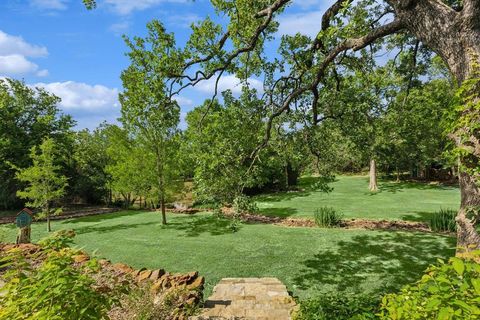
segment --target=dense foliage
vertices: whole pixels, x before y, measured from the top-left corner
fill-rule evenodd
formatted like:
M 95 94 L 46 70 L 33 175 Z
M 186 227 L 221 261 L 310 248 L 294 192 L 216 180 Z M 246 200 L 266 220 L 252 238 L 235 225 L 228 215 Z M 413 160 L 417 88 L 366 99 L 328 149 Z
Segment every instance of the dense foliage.
M 3 253 L 0 262 L 2 267 L 7 269 L 2 278 L 7 282 L 3 289 L 5 294 L 0 297 L 0 319 L 33 319 L 50 320 L 107 319 L 107 313 L 122 291 L 121 287 L 109 288 L 101 288 L 95 278 L 99 270 L 99 263 L 94 259 L 80 265 L 75 265 L 74 257 L 78 252 L 66 246 L 71 233 L 61 233 L 43 242 L 43 250 L 27 257 L 21 249 L 13 249 Z
M 422 278 L 418 283 L 404 287 L 399 294 L 388 294 L 383 298 L 382 307 L 381 318 L 398 320 L 405 319 L 411 320 L 420 319 L 480 319 L 480 264 L 474 260 L 479 258 L 479 252 L 472 252 L 471 256 L 464 259 L 455 257 L 450 259 L 447 263 L 440 261 L 439 265 L 430 267 Z

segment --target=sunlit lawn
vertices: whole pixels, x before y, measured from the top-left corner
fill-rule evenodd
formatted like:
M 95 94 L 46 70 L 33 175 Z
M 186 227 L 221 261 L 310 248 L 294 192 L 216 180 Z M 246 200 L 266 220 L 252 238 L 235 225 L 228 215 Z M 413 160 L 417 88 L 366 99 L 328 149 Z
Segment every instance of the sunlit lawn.
M 360 176 L 340 176 L 329 186 L 333 187 L 333 191 L 329 193 L 318 191 L 309 191 L 309 186 L 315 178 L 303 178 L 300 185 L 308 191 L 300 192 L 287 192 L 264 195 L 256 197 L 257 202 L 262 214 L 286 217 L 291 216 L 312 218 L 316 209 L 323 206 L 331 206 L 348 218 L 389 219 L 422 221 L 426 221 L 432 213 L 442 208 L 449 208 L 454 209 L 458 208 L 460 201 L 460 194 L 457 187 L 443 186 L 412 182 L 379 181 L 380 192 L 374 193 L 368 191 L 368 177 Z
M 385 232 L 358 230 L 303 228 L 292 228 L 270 225 L 242 225 L 238 232 L 232 233 L 228 227 L 229 221 L 215 219 L 210 214 L 186 215 L 168 215 L 169 226 L 161 226 L 160 214 L 152 212 L 122 212 L 72 220 L 52 222 L 54 230 L 65 229 L 76 229 L 76 245 L 116 262 L 124 262 L 136 267 L 163 268 L 171 272 L 184 272 L 197 270 L 207 278 L 207 294 L 222 277 L 279 277 L 293 293 L 301 297 L 312 296 L 321 292 L 348 291 L 376 292 L 395 289 L 408 282 L 418 279 L 428 264 L 434 263 L 438 257 L 445 258 L 454 254 L 454 238 L 421 233 Z M 1 226 L 0 231 L 6 241 L 14 241 L 16 231 L 13 226 Z M 33 224 L 32 236 L 35 240 L 46 235 L 44 223 Z

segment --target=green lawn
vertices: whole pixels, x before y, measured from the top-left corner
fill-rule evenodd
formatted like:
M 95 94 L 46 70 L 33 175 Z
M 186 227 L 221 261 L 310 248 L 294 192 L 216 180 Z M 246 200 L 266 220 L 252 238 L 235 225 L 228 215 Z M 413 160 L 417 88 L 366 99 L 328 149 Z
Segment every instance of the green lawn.
M 160 225 L 160 214 L 152 212 L 120 212 L 71 220 L 53 222 L 53 230 L 74 228 L 77 232 L 76 245 L 116 262 L 124 262 L 136 267 L 163 268 L 171 272 L 184 272 L 197 270 L 207 278 L 207 296 L 215 284 L 223 277 L 251 277 L 274 276 L 282 280 L 294 294 L 304 298 L 321 292 L 348 291 L 378 292 L 395 289 L 401 285 L 418 279 L 428 264 L 435 262 L 438 257 L 446 258 L 454 254 L 454 239 L 450 237 L 420 233 L 308 228 L 293 228 L 258 224 L 242 225 L 237 233 L 229 232 L 228 221 L 215 219 L 209 214 L 187 215 L 168 215 L 169 225 L 165 227 Z M 0 230 L 6 241 L 14 241 L 16 231 L 13 226 L 1 226 Z M 33 224 L 32 235 L 35 240 L 45 235 L 45 223 Z
M 360 176 L 341 176 L 329 185 L 335 189 L 330 193 L 308 190 L 309 184 L 313 182 L 314 178 L 303 178 L 300 185 L 308 191 L 300 192 L 277 193 L 255 197 L 262 214 L 286 217 L 291 216 L 312 218 L 316 209 L 323 206 L 333 207 L 347 218 L 357 218 L 403 220 L 426 221 L 432 213 L 442 208 L 458 208 L 460 201 L 460 193 L 457 187 L 429 185 L 424 183 L 379 181 L 380 192 L 374 193 L 368 191 L 368 177 Z

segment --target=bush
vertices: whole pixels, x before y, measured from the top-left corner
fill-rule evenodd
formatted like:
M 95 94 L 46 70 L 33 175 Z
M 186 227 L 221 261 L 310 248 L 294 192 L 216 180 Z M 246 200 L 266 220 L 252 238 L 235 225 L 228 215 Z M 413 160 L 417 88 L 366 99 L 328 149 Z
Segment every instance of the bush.
M 48 240 L 43 241 L 43 250 L 27 256 L 21 249 L 13 249 L 3 253 L 0 262 L 0 269 L 6 270 L 2 277 L 6 283 L 2 290 L 4 295 L 0 297 L 0 320 L 19 319 L 62 320 L 97 319 L 106 319 L 108 310 L 116 302 L 116 298 L 120 296 L 113 288 L 103 286 L 99 287 L 95 278 L 100 268 L 96 260 L 92 259 L 82 264 L 75 264 L 74 256 L 79 252 L 64 246 L 70 234 L 66 233 L 56 235 Z
M 344 295 L 335 294 L 318 297 L 301 302 L 299 310 L 293 319 L 298 320 L 331 320 L 335 319 L 344 320 L 376 319 L 375 314 L 379 311 L 380 297 L 364 295 L 342 294 Z
M 233 208 L 235 212 L 239 214 L 250 213 L 257 213 L 259 210 L 256 204 L 251 198 L 244 195 L 240 195 L 235 198 L 233 202 Z
M 382 301 L 381 314 L 381 319 L 411 320 L 420 319 L 480 319 L 480 264 L 474 261 L 480 259 L 480 251 L 472 253 L 469 257 L 462 259 L 455 257 L 450 259 L 448 264 L 439 259 L 439 265 L 429 267 L 422 279 L 415 284 L 404 287 L 399 294 L 390 294 L 385 296 Z
M 155 295 L 151 291 L 148 285 L 143 284 L 134 289 L 127 295 L 123 297 L 120 304 L 112 309 L 109 313 L 110 320 L 162 320 L 187 319 L 198 311 L 198 306 L 191 305 L 185 302 L 188 300 L 190 292 L 184 288 L 169 291 L 156 299 Z
M 334 208 L 328 207 L 321 207 L 315 211 L 314 215 L 317 226 L 326 228 L 335 227 L 341 225 L 344 216 L 336 212 Z
M 456 232 L 456 222 L 455 220 L 457 213 L 455 210 L 449 209 L 441 209 L 441 210 L 433 214 L 430 220 L 430 229 L 435 232 Z

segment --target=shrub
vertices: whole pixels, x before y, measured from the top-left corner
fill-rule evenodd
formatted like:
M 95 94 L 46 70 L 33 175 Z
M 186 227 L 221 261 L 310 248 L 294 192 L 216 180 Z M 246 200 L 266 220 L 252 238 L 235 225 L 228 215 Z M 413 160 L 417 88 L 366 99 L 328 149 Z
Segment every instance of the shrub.
M 435 232 L 456 232 L 456 222 L 455 220 L 457 213 L 455 210 L 449 209 L 441 209 L 441 210 L 433 214 L 430 220 L 430 229 Z
M 296 320 L 328 320 L 335 319 L 344 320 L 376 319 L 375 315 L 378 311 L 380 301 L 380 297 L 375 296 L 346 294 L 331 294 L 319 297 L 318 297 L 301 302 L 299 309 L 294 318 Z
M 189 297 L 190 292 L 184 288 L 169 290 L 168 292 L 157 297 L 152 293 L 148 285 L 140 285 L 122 298 L 121 303 L 109 312 L 109 316 L 111 320 L 162 320 L 187 319 L 198 311 L 198 306 L 186 303 Z
M 448 264 L 439 259 L 439 265 L 429 267 L 421 280 L 414 284 L 405 286 L 399 294 L 390 294 L 385 296 L 382 301 L 381 312 L 381 319 L 409 320 L 422 319 L 480 319 L 480 264 L 474 261 L 480 259 L 480 251 L 472 253 L 469 257 L 462 259 L 455 257 L 450 259 Z
M 2 277 L 6 283 L 2 290 L 4 295 L 0 297 L 0 320 L 15 319 L 64 320 L 95 319 L 106 319 L 108 310 L 117 300 L 116 289 L 105 286 L 99 286 L 95 278 L 100 269 L 98 262 L 92 259 L 82 264 L 76 264 L 74 258 L 78 251 L 64 246 L 71 233 L 58 234 L 47 240 L 43 241 L 43 249 L 36 253 L 27 255 L 20 249 L 13 249 L 3 253 L 0 262 L 0 269 L 6 270 Z
M 314 218 L 315 216 L 315 223 L 320 227 L 327 227 L 325 228 L 335 227 L 341 225 L 344 216 L 336 212 L 334 208 L 328 207 L 321 207 L 315 211 Z
M 259 210 L 256 204 L 251 198 L 244 195 L 240 195 L 235 198 L 233 202 L 233 208 L 235 212 L 239 214 L 250 213 L 257 213 Z

